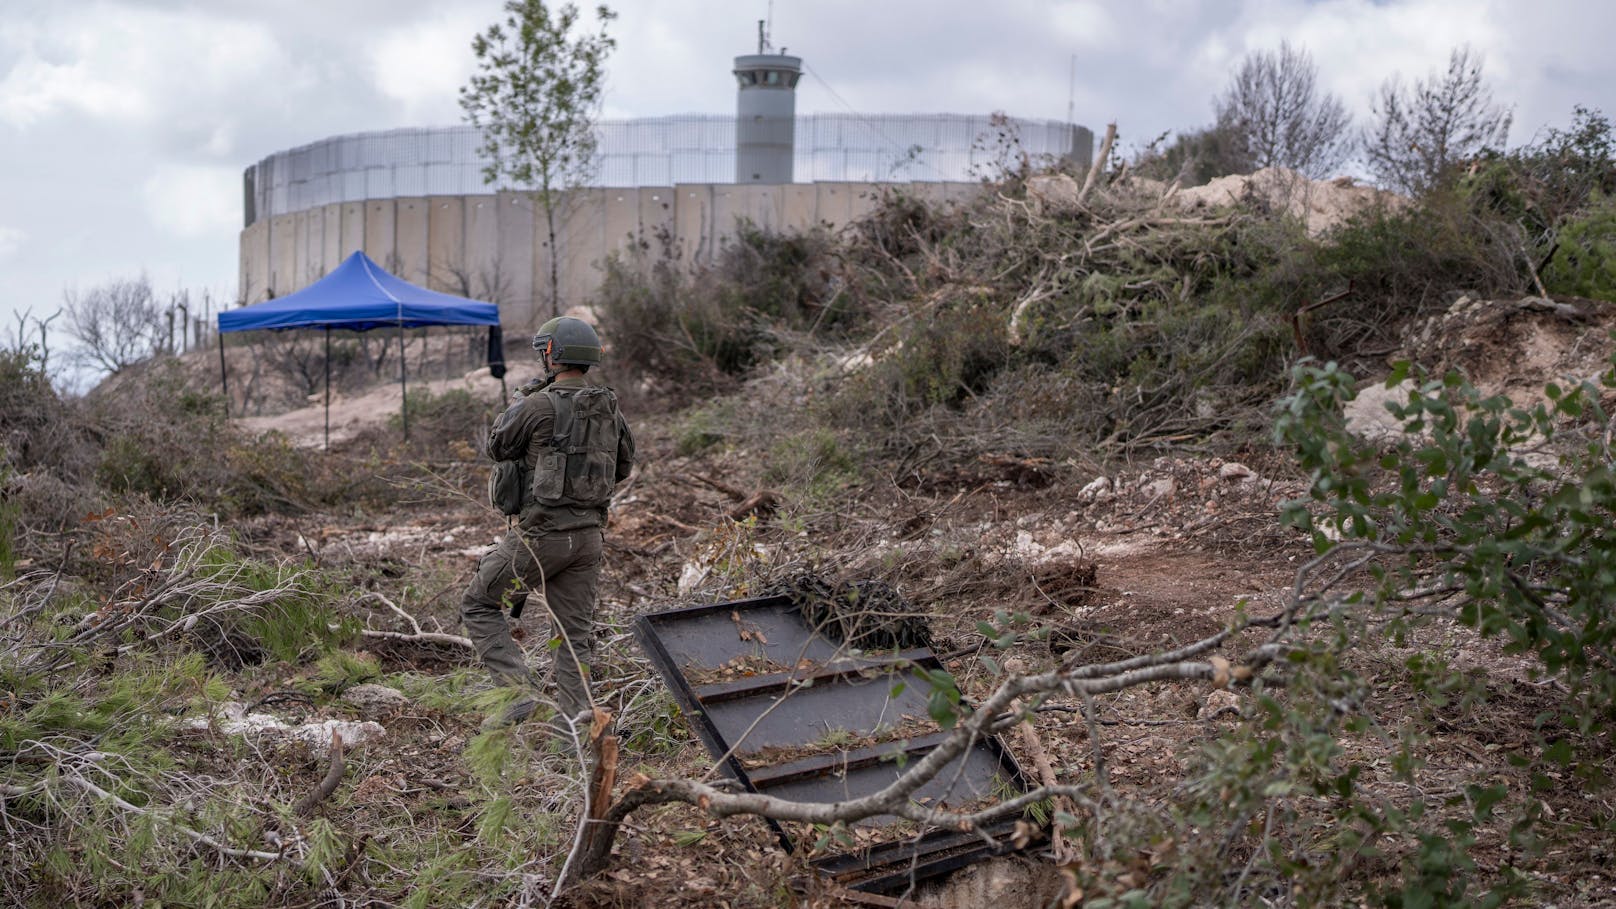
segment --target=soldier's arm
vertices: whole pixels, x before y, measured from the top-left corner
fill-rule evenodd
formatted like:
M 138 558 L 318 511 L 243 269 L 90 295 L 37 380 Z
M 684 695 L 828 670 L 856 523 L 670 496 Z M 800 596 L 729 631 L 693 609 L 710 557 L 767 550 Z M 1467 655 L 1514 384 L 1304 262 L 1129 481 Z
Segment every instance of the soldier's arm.
M 621 482 L 629 476 L 633 468 L 635 455 L 635 443 L 631 432 L 626 422 L 619 412 L 617 419 L 619 430 L 619 437 L 615 475 L 615 482 Z
M 540 418 L 538 402 L 544 399 L 540 396 L 525 396 L 518 399 L 499 416 L 490 431 L 488 442 L 488 454 L 495 460 L 518 460 L 525 454 L 529 440 Z

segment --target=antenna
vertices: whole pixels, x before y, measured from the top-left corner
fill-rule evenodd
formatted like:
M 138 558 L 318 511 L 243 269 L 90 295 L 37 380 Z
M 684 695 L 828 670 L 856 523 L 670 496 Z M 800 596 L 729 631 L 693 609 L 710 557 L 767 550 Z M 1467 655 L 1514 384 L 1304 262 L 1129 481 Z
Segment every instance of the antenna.
M 1067 116 L 1067 123 L 1074 123 L 1075 84 L 1076 78 L 1076 70 L 1077 54 L 1072 54 L 1070 60 L 1069 91 L 1068 97 Z
M 773 0 L 768 0 L 766 11 L 766 16 L 767 26 L 764 35 L 766 43 L 768 38 L 772 37 L 772 20 Z M 760 53 L 764 52 L 762 49 Z
M 767 42 L 766 35 L 766 25 L 765 20 L 758 20 L 758 49 L 757 53 L 760 55 L 764 54 Z

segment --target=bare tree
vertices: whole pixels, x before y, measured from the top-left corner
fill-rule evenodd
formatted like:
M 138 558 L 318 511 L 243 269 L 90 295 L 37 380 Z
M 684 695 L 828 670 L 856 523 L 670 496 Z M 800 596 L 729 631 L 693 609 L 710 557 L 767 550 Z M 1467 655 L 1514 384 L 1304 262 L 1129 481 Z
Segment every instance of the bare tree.
M 1363 138 L 1368 169 L 1385 185 L 1412 194 L 1429 191 L 1449 177 L 1455 165 L 1487 149 L 1505 143 L 1512 120 L 1511 110 L 1496 105 L 1482 75 L 1482 56 L 1466 46 L 1452 50 L 1445 74 L 1434 73 L 1406 88 L 1396 74 L 1385 82 L 1371 103 L 1378 122 Z
M 13 333 L 0 341 L 4 346 L 4 352 L 16 355 L 30 354 L 38 358 L 40 374 L 49 375 L 50 348 L 49 343 L 49 325 L 63 314 L 59 309 L 47 317 L 41 318 L 33 315 L 31 306 L 14 314 L 17 325 Z M 37 334 L 37 341 L 33 339 Z
M 1309 52 L 1282 42 L 1277 51 L 1254 51 L 1248 54 L 1215 104 L 1218 129 L 1233 137 L 1242 154 L 1254 168 L 1285 167 L 1313 178 L 1327 177 L 1352 151 L 1352 139 L 1349 116 L 1339 98 L 1318 88 L 1316 67 Z
M 169 321 L 165 308 L 157 299 L 146 276 L 135 279 L 116 279 L 82 293 L 70 289 L 64 295 L 68 334 L 81 344 L 74 354 L 84 364 L 116 372 L 166 350 L 169 337 Z

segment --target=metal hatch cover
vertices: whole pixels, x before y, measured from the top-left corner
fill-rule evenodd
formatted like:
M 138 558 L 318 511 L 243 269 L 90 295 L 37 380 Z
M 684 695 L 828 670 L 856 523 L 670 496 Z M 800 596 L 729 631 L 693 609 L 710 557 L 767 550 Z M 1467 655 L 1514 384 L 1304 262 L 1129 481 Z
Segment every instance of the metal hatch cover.
M 942 668 L 938 657 L 928 648 L 862 654 L 816 630 L 790 596 L 774 595 L 645 614 L 635 619 L 635 634 L 709 753 L 746 790 L 796 801 L 830 803 L 871 794 L 891 783 L 908 763 L 925 755 L 947 736 L 927 716 L 929 686 L 915 670 Z M 896 891 L 994 855 L 1010 852 L 1011 819 L 981 833 L 934 829 L 920 837 L 890 828 L 896 818 L 884 816 L 856 824 L 855 848 L 814 860 L 814 868 L 842 886 L 877 893 Z M 962 810 L 1026 791 L 1027 779 L 997 738 L 985 736 L 912 796 L 932 807 Z M 781 824 L 768 821 L 786 851 L 800 847 Z

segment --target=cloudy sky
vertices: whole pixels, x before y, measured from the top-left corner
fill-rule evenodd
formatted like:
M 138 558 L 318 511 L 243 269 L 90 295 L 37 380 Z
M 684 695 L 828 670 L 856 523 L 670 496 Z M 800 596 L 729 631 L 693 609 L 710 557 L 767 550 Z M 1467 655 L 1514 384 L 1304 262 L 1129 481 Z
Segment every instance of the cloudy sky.
M 190 287 L 233 298 L 244 167 L 268 154 L 340 133 L 460 122 L 456 90 L 472 69 L 471 36 L 499 17 L 501 0 L 0 0 L 0 337 L 10 337 L 21 309 L 44 315 L 59 308 L 64 290 L 146 272 L 160 290 Z M 773 42 L 804 58 L 810 72 L 799 87 L 798 112 L 1007 112 L 1023 117 L 1064 118 L 1070 101 L 1077 121 L 1097 129 L 1114 119 L 1126 141 L 1209 122 L 1211 99 L 1243 54 L 1288 40 L 1313 52 L 1323 83 L 1363 119 L 1372 92 L 1387 75 L 1421 76 L 1443 65 L 1452 46 L 1467 43 L 1483 53 L 1495 97 L 1516 111 L 1512 143 L 1524 142 L 1547 125 L 1565 125 L 1578 102 L 1616 115 L 1616 56 L 1608 51 L 1616 26 L 1616 3 L 1589 0 L 773 0 Z M 756 22 L 771 10 L 769 0 L 616 0 L 618 49 L 611 62 L 606 117 L 731 112 L 735 101 L 729 58 L 755 49 Z M 1075 93 L 1068 74 L 1076 56 Z

